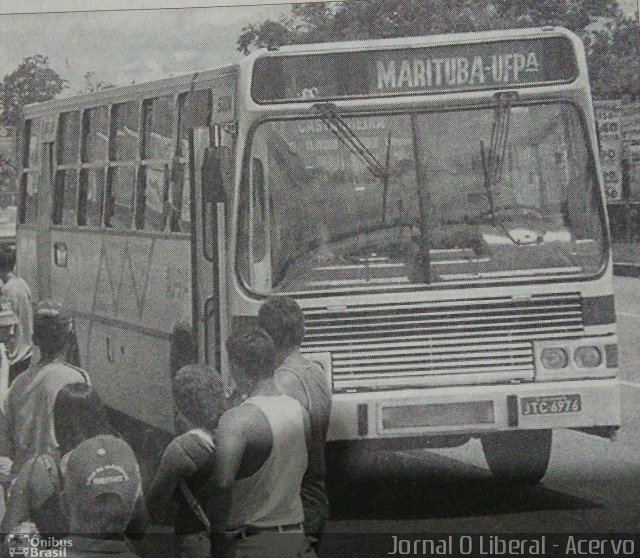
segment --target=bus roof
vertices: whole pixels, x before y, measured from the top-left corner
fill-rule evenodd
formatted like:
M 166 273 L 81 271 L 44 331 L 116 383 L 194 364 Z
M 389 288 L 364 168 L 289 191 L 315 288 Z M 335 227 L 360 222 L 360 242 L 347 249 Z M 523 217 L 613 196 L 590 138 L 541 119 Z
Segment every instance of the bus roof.
M 86 107 L 123 102 L 139 98 L 143 94 L 168 94 L 189 89 L 208 82 L 230 75 L 234 75 L 237 71 L 238 66 L 234 64 L 214 69 L 207 70 L 200 72 L 193 72 L 156 80 L 123 86 L 110 87 L 96 92 L 26 105 L 24 111 L 26 118 L 49 112 L 56 112 L 72 110 L 78 107 Z
M 419 36 L 399 38 L 362 40 L 305 44 L 283 46 L 276 50 L 262 49 L 247 57 L 241 65 L 254 64 L 256 60 L 264 58 L 335 52 L 353 52 L 380 49 L 396 49 L 468 44 L 489 41 L 506 41 L 520 39 L 564 36 L 570 39 L 574 45 L 582 44 L 577 35 L 567 29 L 560 27 L 541 27 Z M 27 118 L 50 112 L 59 112 L 74 109 L 78 107 L 88 107 L 123 102 L 139 98 L 141 93 L 158 94 L 178 91 L 236 73 L 240 65 L 235 64 L 222 67 L 124 86 L 118 86 L 91 93 L 26 105 L 23 112 Z M 578 60 L 583 57 L 579 55 Z

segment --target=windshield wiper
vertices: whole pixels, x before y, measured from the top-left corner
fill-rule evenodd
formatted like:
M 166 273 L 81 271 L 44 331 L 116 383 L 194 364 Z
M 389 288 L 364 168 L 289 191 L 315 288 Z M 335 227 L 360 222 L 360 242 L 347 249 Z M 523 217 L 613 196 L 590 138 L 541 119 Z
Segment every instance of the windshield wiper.
M 495 109 L 491 132 L 489 149 L 485 148 L 484 140 L 480 142 L 480 152 L 484 177 L 484 186 L 486 190 L 489 204 L 489 210 L 493 225 L 496 226 L 496 219 L 493 192 L 495 186 L 502 176 L 510 122 L 512 93 L 498 93 L 496 96 L 497 104 Z
M 332 133 L 362 161 L 376 178 L 383 179 L 388 175 L 388 169 L 379 162 L 375 156 L 349 126 L 339 113 L 337 106 L 331 103 L 318 103 L 313 105 L 313 109 L 317 111 L 322 120 Z
M 495 94 L 497 102 L 492 125 L 489 149 L 485 147 L 484 141 L 480 140 L 480 150 L 484 179 L 484 185 L 487 195 L 492 225 L 500 228 L 511 242 L 517 245 L 530 244 L 537 244 L 541 242 L 541 237 L 532 242 L 524 242 L 513 237 L 505 225 L 496 215 L 496 208 L 493 195 L 495 185 L 501 180 L 507 146 L 511 112 L 511 104 L 516 93 L 509 92 Z
M 331 103 L 318 103 L 312 106 L 319 114 L 322 120 L 331 132 L 363 162 L 374 177 L 382 180 L 383 188 L 382 213 L 382 222 L 386 223 L 387 198 L 392 134 L 391 129 L 388 134 L 386 149 L 385 164 L 380 163 L 376 157 L 351 128 L 340 114 L 337 106 Z

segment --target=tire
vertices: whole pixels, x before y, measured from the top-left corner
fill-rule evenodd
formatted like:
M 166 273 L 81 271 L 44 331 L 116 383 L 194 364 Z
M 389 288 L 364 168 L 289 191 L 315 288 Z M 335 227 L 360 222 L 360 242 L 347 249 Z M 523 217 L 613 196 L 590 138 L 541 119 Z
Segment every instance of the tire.
M 552 443 L 552 430 L 531 430 L 529 431 L 518 431 L 493 433 L 482 437 L 481 441 L 484 454 L 490 470 L 495 478 L 501 482 L 532 486 L 538 484 L 546 473 L 550 458 Z

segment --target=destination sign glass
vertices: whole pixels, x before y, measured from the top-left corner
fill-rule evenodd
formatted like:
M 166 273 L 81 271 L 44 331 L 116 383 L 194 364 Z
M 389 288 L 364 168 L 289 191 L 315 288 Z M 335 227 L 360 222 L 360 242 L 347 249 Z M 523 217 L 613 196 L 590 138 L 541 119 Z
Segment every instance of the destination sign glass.
M 572 43 L 567 37 L 553 37 L 439 46 L 283 56 L 266 56 L 255 61 L 252 83 L 252 98 L 259 103 L 285 102 L 414 94 L 426 94 L 520 87 L 573 81 L 578 75 L 577 63 Z

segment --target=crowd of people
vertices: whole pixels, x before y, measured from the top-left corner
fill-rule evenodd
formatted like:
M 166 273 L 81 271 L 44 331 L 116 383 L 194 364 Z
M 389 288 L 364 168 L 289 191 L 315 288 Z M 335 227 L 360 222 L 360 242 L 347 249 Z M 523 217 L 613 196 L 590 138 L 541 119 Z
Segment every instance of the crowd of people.
M 299 352 L 304 336 L 304 316 L 296 301 L 286 297 L 268 298 L 260 309 L 256 327 L 234 332 L 226 342 L 235 388 L 230 394 L 220 371 L 201 364 L 188 364 L 177 371 L 172 381 L 178 434 L 166 447 L 151 481 L 144 484 L 135 452 L 109 422 L 106 411 L 88 375 L 79 365 L 72 317 L 54 301 L 42 301 L 34 307 L 28 285 L 14 273 L 15 255 L 0 252 L 0 396 L 0 487 L 0 512 L 4 554 L 18 555 L 12 545 L 33 534 L 66 551 L 66 556 L 145 556 L 145 535 L 152 523 L 173 523 L 178 557 L 262 557 L 285 558 L 316 556 L 329 511 L 325 479 L 325 448 L 331 403 L 329 382 L 321 367 Z

